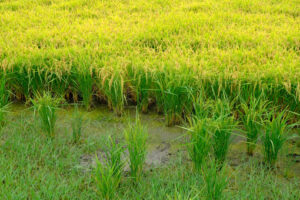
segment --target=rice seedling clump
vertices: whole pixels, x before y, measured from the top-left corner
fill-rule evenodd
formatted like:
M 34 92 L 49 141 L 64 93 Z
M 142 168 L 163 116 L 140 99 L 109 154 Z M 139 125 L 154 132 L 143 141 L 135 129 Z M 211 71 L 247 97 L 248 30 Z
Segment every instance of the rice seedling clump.
M 147 145 L 146 143 L 148 135 L 146 130 L 144 126 L 141 123 L 139 119 L 136 119 L 136 121 L 134 124 L 130 124 L 128 128 L 125 130 L 124 134 L 128 151 L 129 155 L 129 159 L 130 171 L 131 176 L 136 183 L 140 180 L 143 172 L 144 163 L 146 158 L 147 149 Z
M 35 111 L 38 114 L 40 122 L 41 122 L 41 126 L 43 130 L 50 138 L 54 138 L 55 136 L 55 126 L 57 118 L 56 111 L 60 102 L 60 99 L 52 97 L 51 93 L 47 92 L 46 94 L 46 92 L 42 94 L 36 94 L 36 98 L 31 100 Z

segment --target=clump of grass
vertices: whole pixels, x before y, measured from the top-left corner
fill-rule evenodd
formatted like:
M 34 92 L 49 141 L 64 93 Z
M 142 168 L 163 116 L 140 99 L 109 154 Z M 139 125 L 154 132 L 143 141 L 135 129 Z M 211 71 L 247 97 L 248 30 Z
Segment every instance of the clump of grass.
M 76 104 L 75 108 L 72 118 L 71 127 L 72 125 L 72 131 L 73 141 L 74 143 L 78 143 L 80 141 L 82 133 L 83 119 L 83 115 L 79 112 L 78 107 Z
M 139 181 L 141 177 L 147 152 L 146 143 L 148 135 L 146 130 L 144 126 L 143 126 L 138 118 L 137 118 L 135 123 L 133 124 L 129 124 L 129 126 L 125 131 L 125 137 L 129 154 L 130 168 L 131 177 L 133 178 L 135 182 Z
M 265 134 L 262 138 L 264 159 L 266 163 L 270 168 L 274 168 L 277 160 L 278 158 L 278 154 L 281 149 L 288 138 L 287 136 L 289 126 L 287 124 L 287 116 L 285 111 L 284 111 L 277 113 L 273 113 L 269 115 L 269 118 L 266 123 L 266 129 Z
M 207 119 L 204 119 L 200 120 L 194 120 L 193 124 L 195 124 L 190 132 L 190 142 L 188 150 L 189 152 L 190 157 L 194 164 L 194 166 L 196 170 L 200 170 L 202 166 L 203 163 L 207 157 L 209 153 L 211 145 L 211 135 L 209 132 L 209 120 Z
M 232 134 L 232 132 L 236 124 L 233 117 L 231 116 L 229 103 L 225 100 L 218 100 L 216 103 L 216 109 L 214 115 L 212 126 L 212 135 L 213 133 L 212 141 L 215 159 L 218 166 L 222 167 L 226 159 L 230 143 L 230 138 Z
M 261 97 L 257 98 L 253 96 L 251 96 L 249 101 L 248 103 L 244 102 L 241 105 L 242 112 L 242 116 L 241 118 L 244 126 L 246 130 L 247 138 L 247 154 L 253 157 L 253 153 L 255 149 L 258 138 L 262 128 L 263 115 L 265 114 L 266 110 L 267 102 L 262 100 Z
M 213 125 L 213 135 L 212 140 L 214 153 L 215 159 L 219 166 L 222 166 L 226 159 L 230 143 L 230 138 L 232 134 L 233 129 L 235 125 L 233 117 L 222 117 L 215 121 Z
M 228 183 L 228 181 L 225 175 L 225 171 L 224 168 L 220 170 L 220 166 L 218 166 L 218 164 L 212 160 L 209 166 L 207 165 L 206 164 L 203 171 L 204 180 L 206 184 L 206 198 L 210 200 L 217 200 L 225 198 L 223 193 Z
M 156 103 L 160 110 L 162 109 L 166 117 L 166 122 L 167 126 L 172 126 L 181 123 L 183 119 L 183 115 L 187 115 L 191 113 L 192 107 L 193 88 L 194 82 L 193 76 L 189 70 L 190 69 L 184 69 L 176 71 L 168 69 L 165 69 L 165 73 L 158 73 L 156 79 L 155 84 L 156 90 Z
M 51 93 L 47 92 L 46 92 L 41 95 L 37 94 L 35 98 L 35 99 L 30 100 L 32 101 L 35 112 L 37 112 L 40 118 L 42 128 L 50 138 L 54 138 L 55 136 L 55 125 L 57 117 L 56 115 L 56 111 L 60 102 L 60 99 L 52 97 Z
M 109 165 L 114 167 L 115 174 L 116 176 L 120 176 L 123 171 L 124 165 L 124 163 L 121 158 L 123 151 L 123 144 L 118 142 L 116 137 L 109 136 L 108 140 L 107 151 L 106 158 L 107 156 L 108 163 Z
M 116 198 L 117 190 L 121 182 L 124 165 L 123 160 L 122 162 L 121 157 L 123 150 L 122 145 L 118 143 L 116 143 L 115 139 L 111 137 L 109 137 L 107 148 L 106 157 L 106 159 L 103 159 L 101 163 L 97 156 L 96 162 L 96 166 L 94 172 L 94 176 L 96 183 L 97 190 L 102 199 L 112 199 Z
M 108 199 L 106 200 L 114 199 L 115 196 L 120 183 L 120 178 L 117 178 L 122 175 L 120 175 L 116 176 L 115 166 L 109 166 L 108 164 L 104 164 L 99 161 L 97 157 L 96 163 L 95 174 L 95 178 L 97 190 L 102 199 Z
M 229 100 L 226 98 L 222 98 L 224 99 L 217 99 L 214 103 L 214 109 L 211 111 L 213 112 L 212 117 L 214 119 L 220 119 L 225 118 L 231 115 L 231 106 Z
M 202 89 L 201 89 L 197 97 L 193 99 L 194 118 L 201 119 L 203 119 L 211 116 L 212 111 L 213 107 L 210 100 L 206 98 L 204 94 L 204 90 Z

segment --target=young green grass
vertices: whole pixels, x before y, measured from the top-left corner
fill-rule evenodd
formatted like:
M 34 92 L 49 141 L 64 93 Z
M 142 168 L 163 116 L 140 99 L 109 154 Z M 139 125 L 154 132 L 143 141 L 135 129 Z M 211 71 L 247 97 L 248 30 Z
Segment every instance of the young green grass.
M 193 161 L 194 167 L 197 171 L 201 170 L 202 165 L 205 160 L 209 154 L 209 153 L 211 149 L 211 142 L 210 123 L 209 119 L 201 119 L 197 120 L 194 120 L 192 129 L 190 132 L 190 142 L 188 148 L 189 155 L 192 161 Z
M 83 116 L 78 109 L 78 107 L 76 104 L 75 109 L 73 113 L 71 124 L 72 128 L 72 138 L 74 143 L 78 143 L 80 141 L 82 133 L 83 124 L 84 120 L 83 122 Z
M 146 144 L 148 135 L 147 132 L 146 128 L 142 125 L 138 117 L 137 116 L 135 124 L 129 124 L 128 128 L 126 129 L 124 133 L 127 147 L 129 152 L 130 172 L 131 177 L 134 181 L 136 183 L 140 181 L 143 171 L 144 163 L 146 158 L 147 148 Z
M 222 100 L 218 99 L 215 105 L 215 108 L 213 116 L 212 129 L 212 142 L 213 150 L 216 162 L 219 167 L 222 167 L 226 159 L 230 143 L 230 138 L 232 134 L 232 132 L 236 125 L 236 121 L 235 123 L 232 115 L 231 114 L 230 106 L 227 100 Z
M 207 164 L 206 164 L 202 171 L 203 176 L 205 181 L 206 187 L 206 199 L 211 200 L 217 200 L 224 199 L 224 191 L 228 183 L 228 178 L 226 177 L 224 168 L 223 167 L 220 171 L 220 166 L 213 160 L 212 160 Z
M 107 157 L 108 163 L 111 166 L 113 166 L 115 172 L 114 175 L 121 179 L 121 175 L 123 171 L 125 163 L 124 162 L 122 159 L 122 155 L 124 151 L 124 144 L 119 141 L 118 140 L 116 136 L 109 136 L 108 141 L 106 157 Z
M 195 100 L 193 100 L 194 118 L 201 120 L 202 119 L 207 118 L 212 116 L 214 105 L 213 101 L 209 100 L 211 99 L 206 98 L 205 94 L 204 94 L 205 92 L 203 88 L 201 88 L 199 93 L 198 96 L 193 98 Z
M 221 99 L 219 98 L 213 102 L 213 108 L 212 112 L 211 117 L 216 120 L 220 118 L 225 118 L 231 116 L 232 112 L 232 107 L 231 103 L 227 97 Z
M 63 128 L 70 119 L 70 115 L 64 115 L 65 120 L 57 120 L 57 127 L 62 127 L 61 134 L 57 134 L 55 140 L 50 140 L 42 136 L 36 120 L 32 117 L 34 113 L 25 108 L 25 110 L 18 110 L 18 115 L 12 112 L 8 113 L 7 119 L 12 119 L 0 133 L 0 199 L 76 199 L 80 200 L 91 199 L 104 199 L 98 192 L 93 173 L 87 172 L 93 164 L 87 166 L 81 163 L 86 155 L 92 155 L 89 160 L 93 162 L 93 155 L 108 144 L 106 137 L 106 127 L 116 133 L 120 132 L 120 128 L 109 123 L 99 126 L 98 119 L 91 119 L 91 128 L 86 129 L 85 140 L 83 140 L 79 147 L 70 143 L 70 134 Z M 206 183 L 201 173 L 191 171 L 191 163 L 186 158 L 186 152 L 180 145 L 170 146 L 175 151 L 169 162 L 146 172 L 137 185 L 133 185 L 131 179 L 124 176 L 113 199 L 148 199 L 163 200 L 167 199 L 190 200 L 205 199 L 207 195 Z M 238 148 L 231 153 L 237 152 L 241 156 L 238 166 L 230 167 L 224 167 L 228 180 L 228 184 L 223 193 L 225 199 L 277 199 L 284 200 L 299 199 L 300 193 L 299 188 L 300 184 L 297 172 L 297 162 L 295 165 L 293 178 L 284 178 L 280 172 L 271 172 L 261 165 L 260 158 L 255 156 L 248 160 L 245 154 L 240 154 Z M 21 106 L 12 105 L 13 111 Z M 149 137 L 149 142 L 153 142 L 153 137 Z M 279 167 L 284 170 L 285 163 Z M 164 130 L 163 123 L 158 123 Z M 176 139 L 177 135 L 171 135 Z
M 214 156 L 217 163 L 220 167 L 222 167 L 226 159 L 228 152 L 230 144 L 230 138 L 232 134 L 233 128 L 234 130 L 235 125 L 233 117 L 224 117 L 226 116 L 219 118 L 215 121 L 213 123 L 213 135 L 212 140 Z
M 241 113 L 242 117 L 241 118 L 246 131 L 247 139 L 247 154 L 251 156 L 253 156 L 253 155 L 259 135 L 260 134 L 262 130 L 263 116 L 266 112 L 266 108 L 268 104 L 267 102 L 263 100 L 261 96 L 257 98 L 253 96 L 251 96 L 249 102 L 244 102 L 241 104 L 241 108 L 242 112 Z
M 279 151 L 281 150 L 288 137 L 289 125 L 288 127 L 287 120 L 288 120 L 286 111 L 281 111 L 281 112 L 269 114 L 268 120 L 266 122 L 265 129 L 266 127 L 265 134 L 262 138 L 263 146 L 263 153 L 265 162 L 270 168 L 274 168 L 277 160 Z
M 114 137 L 109 136 L 107 145 L 106 154 L 106 159 L 102 159 L 102 163 L 97 157 L 96 160 L 96 166 L 94 170 L 94 176 L 98 193 L 102 199 L 108 199 L 106 200 L 115 199 L 117 196 L 117 189 L 118 189 L 122 179 L 122 174 L 124 166 L 124 162 L 121 160 L 121 156 L 123 151 L 123 147 L 122 144 L 116 142 L 116 138 Z
M 41 95 L 40 94 L 36 94 L 35 99 L 31 100 L 33 104 L 34 111 L 38 113 L 40 121 L 41 121 L 41 126 L 43 130 L 50 138 L 54 138 L 55 136 L 55 124 L 57 119 L 56 112 L 57 109 L 60 102 L 60 99 L 52 97 L 51 93 L 47 92 L 46 92 Z
M 96 162 L 96 167 L 94 171 L 94 177 L 96 182 L 96 186 L 98 193 L 101 198 L 101 199 L 112 200 L 118 194 L 116 194 L 121 180 L 120 179 L 121 175 L 120 174 L 116 174 L 115 167 L 116 166 L 110 166 L 108 163 L 104 164 L 100 162 L 97 157 Z

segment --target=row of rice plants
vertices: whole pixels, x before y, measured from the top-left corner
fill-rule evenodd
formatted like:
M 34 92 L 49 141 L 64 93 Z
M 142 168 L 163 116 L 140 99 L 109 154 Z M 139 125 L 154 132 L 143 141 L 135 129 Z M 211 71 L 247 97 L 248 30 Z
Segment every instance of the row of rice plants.
M 273 104 L 280 105 L 283 110 L 287 105 L 291 111 L 298 112 L 300 110 L 297 87 L 300 87 L 293 83 L 287 88 L 280 84 L 264 83 L 261 81 L 250 82 L 241 80 L 235 80 L 219 76 L 212 78 L 204 78 L 193 69 L 185 68 L 181 68 L 165 67 L 161 69 L 148 69 L 141 67 L 129 66 L 123 69 L 117 68 L 110 68 L 104 67 L 97 70 L 87 66 L 83 66 L 79 68 L 72 68 L 63 72 L 56 73 L 38 68 L 27 70 L 24 68 L 18 68 L 13 71 L 4 73 L 2 76 L 7 78 L 6 88 L 12 91 L 10 95 L 10 100 L 25 100 L 28 104 L 33 97 L 35 93 L 42 93 L 45 91 L 49 91 L 56 96 L 63 97 L 69 102 L 82 103 L 88 111 L 91 109 L 95 103 L 105 101 L 110 109 L 114 110 L 117 115 L 121 115 L 124 110 L 124 106 L 131 103 L 136 104 L 142 112 L 147 112 L 150 106 L 155 105 L 158 113 L 164 113 L 166 117 L 166 124 L 170 126 L 181 123 L 196 110 L 194 102 L 203 95 L 208 99 L 214 100 L 225 97 L 232 103 L 233 109 L 237 110 L 244 109 L 241 105 L 250 100 L 258 98 L 262 95 Z
M 231 107 L 226 99 L 224 100 L 218 100 L 207 114 L 202 112 L 191 120 L 192 128 L 190 131 L 190 136 L 189 155 L 194 164 L 194 169 L 199 170 L 202 168 L 203 164 L 210 155 L 214 157 L 217 165 L 221 168 L 225 163 L 230 144 L 230 139 L 234 130 L 241 130 L 238 126 L 238 122 L 233 117 Z M 266 108 L 268 104 L 266 100 L 251 98 L 248 104 L 242 104 L 243 110 L 242 117 L 242 127 L 244 127 L 246 134 L 247 153 L 249 156 L 253 156 L 259 138 L 262 142 L 262 152 L 266 165 L 271 168 L 274 168 L 277 160 L 279 152 L 282 148 L 284 144 L 291 136 L 290 132 L 295 126 L 300 124 L 294 123 L 288 123 L 290 114 L 287 110 L 279 111 L 275 109 L 273 111 Z M 201 103 L 198 107 L 204 107 Z M 207 109 L 210 106 L 204 104 Z

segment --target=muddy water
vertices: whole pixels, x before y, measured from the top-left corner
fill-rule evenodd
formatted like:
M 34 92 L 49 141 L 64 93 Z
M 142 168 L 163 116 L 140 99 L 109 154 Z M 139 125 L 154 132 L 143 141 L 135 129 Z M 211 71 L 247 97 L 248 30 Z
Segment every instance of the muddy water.
M 161 167 L 167 164 L 171 159 L 176 158 L 176 153 L 181 152 L 187 155 L 186 148 L 186 140 L 187 132 L 185 128 L 179 126 L 173 127 L 165 127 L 164 117 L 151 112 L 147 114 L 139 114 L 142 124 L 146 126 L 148 131 L 148 153 L 146 161 L 147 168 L 157 167 Z M 110 134 L 115 134 L 122 137 L 123 129 L 130 123 L 134 122 L 136 115 L 135 107 L 128 107 L 125 114 L 121 117 L 118 117 L 104 106 L 100 106 L 87 113 L 84 109 L 80 109 L 84 117 L 84 137 L 96 138 L 99 137 L 105 137 Z M 253 158 L 249 158 L 246 154 L 246 146 L 245 139 L 240 132 L 235 132 L 232 137 L 228 162 L 231 167 L 235 168 L 246 162 L 255 159 L 259 161 L 263 160 L 263 157 L 261 153 L 261 147 L 258 145 L 257 151 L 255 153 Z M 284 171 L 288 170 L 288 176 L 295 177 L 300 177 L 300 151 L 299 138 L 288 143 L 283 153 L 283 159 L 280 160 L 278 167 Z M 71 134 L 71 121 L 74 108 L 70 106 L 58 110 L 57 131 L 58 134 Z M 17 120 L 21 116 L 34 119 L 33 117 L 34 113 L 33 110 L 21 104 L 15 104 L 11 106 L 11 111 L 10 115 L 11 121 Z M 100 147 L 93 152 L 83 154 L 79 162 L 84 170 L 89 170 L 95 163 L 95 154 L 98 154 L 99 159 L 104 156 L 103 149 Z M 300 130 L 294 130 L 296 134 Z M 189 159 L 185 159 L 188 163 Z

